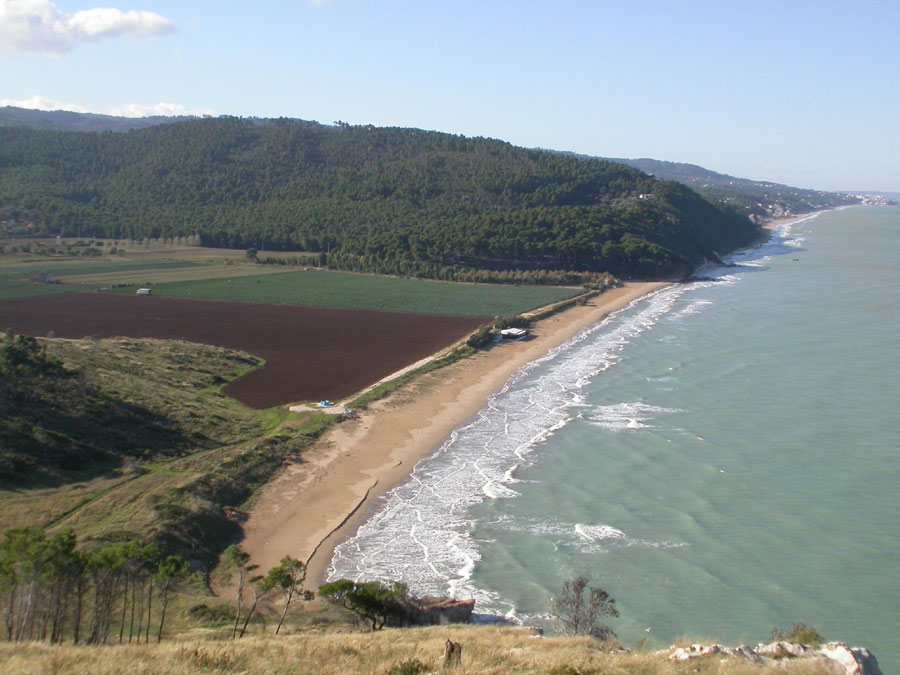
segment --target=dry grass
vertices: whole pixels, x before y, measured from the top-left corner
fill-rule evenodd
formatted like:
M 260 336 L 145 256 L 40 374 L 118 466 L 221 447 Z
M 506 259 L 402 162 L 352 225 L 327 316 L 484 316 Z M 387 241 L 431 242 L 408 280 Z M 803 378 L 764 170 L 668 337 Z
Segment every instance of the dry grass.
M 55 523 L 85 504 L 95 499 L 100 495 L 116 488 L 128 478 L 119 474 L 46 488 L 34 488 L 6 489 L 0 490 L 0 532 L 16 527 L 29 526 L 45 526 Z
M 764 667 L 715 657 L 679 664 L 669 662 L 664 654 L 644 653 L 627 654 L 605 651 L 602 644 L 589 638 L 537 638 L 522 629 L 462 626 L 440 626 L 418 629 L 389 629 L 376 633 L 307 633 L 277 637 L 255 637 L 237 641 L 193 639 L 148 646 L 75 647 L 38 644 L 0 645 L 0 670 L 5 673 L 130 673 L 134 674 L 177 673 L 315 673 L 320 675 L 354 673 L 389 673 L 393 668 L 416 659 L 432 671 L 440 671 L 443 645 L 448 638 L 463 645 L 462 664 L 454 673 L 637 673 L 658 675 L 686 673 L 733 674 L 791 673 L 806 675 L 833 673 L 823 665 L 784 661 L 777 667 Z

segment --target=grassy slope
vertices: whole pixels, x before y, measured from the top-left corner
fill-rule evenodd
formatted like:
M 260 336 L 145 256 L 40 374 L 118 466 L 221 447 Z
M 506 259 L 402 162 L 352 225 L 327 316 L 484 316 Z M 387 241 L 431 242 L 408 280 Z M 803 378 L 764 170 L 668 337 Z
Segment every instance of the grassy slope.
M 107 537 L 121 534 L 138 535 L 168 544 L 187 556 L 208 560 L 240 530 L 223 516 L 222 506 L 239 506 L 289 457 L 297 454 L 310 438 L 318 434 L 325 423 L 313 414 L 283 424 L 282 413 L 272 411 L 255 412 L 218 393 L 221 385 L 260 363 L 249 355 L 189 343 L 114 339 L 110 340 L 46 340 L 48 351 L 81 376 L 47 382 L 34 381 L 29 384 L 28 400 L 8 399 L 0 421 L 0 433 L 6 477 L 0 485 L 0 530 L 15 526 L 71 527 L 82 537 Z
M 562 675 L 597 673 L 638 673 L 663 675 L 687 673 L 716 674 L 724 673 L 761 675 L 765 673 L 824 674 L 836 672 L 819 665 L 781 661 L 778 666 L 764 668 L 715 656 L 685 663 L 668 662 L 665 654 L 606 652 L 602 643 L 587 637 L 538 639 L 522 629 L 450 625 L 411 629 L 387 629 L 374 633 L 323 633 L 319 631 L 275 637 L 252 637 L 237 641 L 196 639 L 145 646 L 75 647 L 40 644 L 0 645 L 0 663 L 5 662 L 5 672 L 104 673 L 126 672 L 140 674 L 232 672 L 251 674 L 288 673 L 343 674 L 347 673 L 440 672 L 444 641 L 450 639 L 463 645 L 461 667 L 450 672 L 473 673 L 555 673 Z M 424 670 L 391 670 L 414 660 L 425 666 Z
M 432 314 L 446 314 L 472 316 L 490 316 L 515 314 L 571 297 L 582 290 L 556 287 L 467 284 L 417 280 L 329 271 L 299 271 L 273 275 L 243 277 L 239 279 L 212 279 L 160 284 L 153 288 L 154 294 L 163 296 L 277 303 Z M 130 289 L 119 289 L 123 292 L 134 292 Z
M 27 383 L 27 397 L 0 402 L 5 408 L 0 423 L 6 465 L 26 462 L 32 482 L 53 483 L 73 477 L 88 477 L 128 458 L 136 461 L 178 456 L 197 449 L 235 442 L 260 431 L 260 424 L 251 411 L 238 410 L 231 400 L 206 391 L 261 363 L 256 357 L 185 343 L 119 339 L 115 340 L 52 340 L 45 342 L 49 354 L 60 359 L 75 376 L 66 378 L 31 378 Z

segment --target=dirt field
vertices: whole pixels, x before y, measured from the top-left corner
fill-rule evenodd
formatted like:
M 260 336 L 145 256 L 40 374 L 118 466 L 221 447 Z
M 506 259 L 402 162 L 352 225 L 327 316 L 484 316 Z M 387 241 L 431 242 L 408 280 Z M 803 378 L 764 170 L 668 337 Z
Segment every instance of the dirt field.
M 183 340 L 245 351 L 265 359 L 266 365 L 227 386 L 225 393 L 256 409 L 292 402 L 324 399 L 340 399 L 389 374 L 452 343 L 483 322 L 483 318 L 425 315 L 325 308 L 92 293 L 79 293 L 0 301 L 0 330 L 12 329 L 15 333 L 69 338 L 125 336 Z

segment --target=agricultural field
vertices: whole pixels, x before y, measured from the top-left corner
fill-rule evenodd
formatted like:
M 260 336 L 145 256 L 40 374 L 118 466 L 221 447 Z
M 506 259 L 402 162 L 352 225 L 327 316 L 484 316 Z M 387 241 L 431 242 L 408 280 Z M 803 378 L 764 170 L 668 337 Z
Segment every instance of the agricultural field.
M 459 340 L 489 317 L 519 313 L 577 295 L 579 288 L 450 283 L 252 263 L 245 251 L 113 241 L 61 242 L 33 240 L 25 251 L 6 242 L 0 255 L 0 329 L 38 336 L 81 338 L 86 336 L 173 339 L 245 351 L 265 360 L 265 365 L 230 384 L 224 392 L 256 410 L 301 401 L 343 398 Z M 151 287 L 152 297 L 135 297 L 135 287 Z
M 290 266 L 253 264 L 245 251 L 181 245 L 166 245 L 155 240 L 143 243 L 114 240 L 40 240 L 28 240 L 29 253 L 9 251 L 24 246 L 0 239 L 0 300 L 106 289 L 112 292 L 130 294 L 139 286 L 151 286 L 156 296 L 298 305 L 415 313 L 489 317 L 519 313 L 574 296 L 581 290 L 573 288 L 440 282 L 333 271 L 311 268 L 307 271 Z M 295 257 L 303 253 L 264 253 L 268 256 Z M 83 256 L 86 250 L 95 255 Z
M 453 343 L 484 322 L 477 317 L 416 314 L 270 304 L 123 295 L 110 293 L 79 293 L 67 295 L 51 295 L 0 302 L 0 328 L 29 335 L 73 338 L 117 336 L 187 341 L 247 352 L 265 360 L 265 365 L 229 384 L 223 392 L 252 408 L 261 409 L 287 403 L 345 397 L 384 377 Z
M 155 296 L 283 304 L 414 313 L 488 317 L 516 314 L 578 295 L 582 289 L 544 286 L 522 286 L 441 282 L 311 269 L 307 271 L 295 271 L 272 275 L 196 280 L 158 284 L 151 287 Z M 118 292 L 133 293 L 133 289 L 114 289 Z
M 120 279 L 124 276 L 145 277 L 149 275 L 155 278 L 176 272 L 182 275 L 186 269 L 194 267 L 192 263 L 168 260 L 147 261 L 137 260 L 133 261 L 100 262 L 90 263 L 83 262 L 51 261 L 40 264 L 32 264 L 0 267 L 0 300 L 41 295 L 51 295 L 89 290 L 116 283 L 128 283 Z
M 106 255 L 94 258 L 74 258 L 44 255 L 0 254 L 0 300 L 93 290 L 120 285 L 130 286 L 201 279 L 283 273 L 285 269 L 277 267 L 262 270 L 237 256 L 234 251 L 218 251 L 213 255 L 207 253 L 209 249 L 184 248 L 186 250 L 164 249 L 150 249 L 126 256 Z

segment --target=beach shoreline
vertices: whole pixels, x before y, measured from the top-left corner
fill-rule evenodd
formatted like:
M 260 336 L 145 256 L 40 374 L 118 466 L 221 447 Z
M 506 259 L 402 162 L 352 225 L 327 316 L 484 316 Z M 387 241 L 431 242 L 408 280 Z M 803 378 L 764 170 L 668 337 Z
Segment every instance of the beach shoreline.
M 256 495 L 249 510 L 242 546 L 262 571 L 272 568 L 286 555 L 307 562 L 306 588 L 313 590 L 323 581 L 337 545 L 354 533 L 377 498 L 406 479 L 417 462 L 433 452 L 450 436 L 451 432 L 478 413 L 492 393 L 500 389 L 519 368 L 539 358 L 578 333 L 639 298 L 670 285 L 666 282 L 631 282 L 592 298 L 586 305 L 573 307 L 534 324 L 529 340 L 499 344 L 439 370 L 428 373 L 386 399 L 373 404 L 357 419 L 340 423 L 304 453 L 300 462 L 289 464 Z
M 760 226 L 769 233 L 781 225 L 793 222 L 810 214 L 801 214 L 799 215 L 795 215 L 778 218 L 766 221 L 760 225 Z M 823 211 L 813 212 L 814 213 L 820 213 Z

